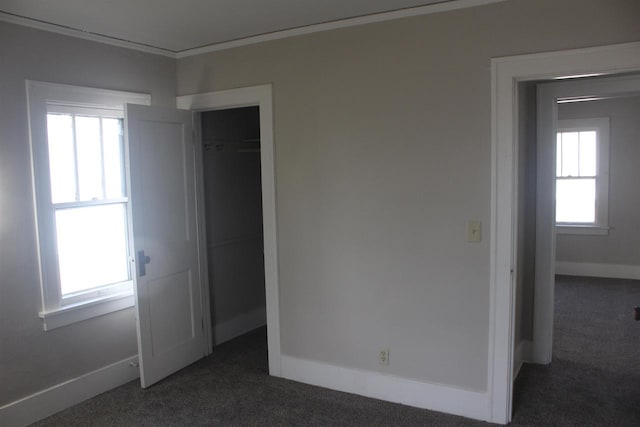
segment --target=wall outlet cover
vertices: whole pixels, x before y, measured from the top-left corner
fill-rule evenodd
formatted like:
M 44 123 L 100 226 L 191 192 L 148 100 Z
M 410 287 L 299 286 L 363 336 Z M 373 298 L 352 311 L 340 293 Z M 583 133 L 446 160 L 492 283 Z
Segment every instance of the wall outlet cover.
M 389 365 L 389 356 L 390 352 L 388 348 L 384 348 L 379 350 L 379 356 L 378 358 L 379 364 L 384 365 Z

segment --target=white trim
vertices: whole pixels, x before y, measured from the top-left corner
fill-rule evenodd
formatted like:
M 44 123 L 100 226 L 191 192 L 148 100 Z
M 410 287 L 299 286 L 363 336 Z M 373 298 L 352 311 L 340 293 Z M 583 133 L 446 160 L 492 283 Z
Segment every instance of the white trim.
M 514 239 L 515 201 L 513 196 L 517 188 L 514 156 L 517 118 L 513 110 L 518 106 L 513 78 L 508 75 L 504 76 L 500 69 L 500 64 L 492 60 L 492 157 L 491 188 L 490 267 L 490 311 L 487 382 L 489 421 L 505 424 L 511 420 L 513 351 L 514 309 L 515 304 L 514 275 L 513 264 L 515 259 L 514 252 L 517 246 Z M 501 119 L 513 126 L 502 126 Z M 504 109 L 503 105 L 511 107 Z
M 571 262 L 566 262 L 556 261 L 555 274 L 576 276 L 595 277 L 614 278 L 640 280 L 640 265 L 634 265 L 611 264 L 595 263 Z
M 202 141 L 202 137 L 201 118 L 199 114 L 192 114 L 194 145 L 195 180 L 196 190 L 196 214 L 197 228 L 199 231 L 197 235 L 199 251 L 199 257 L 198 261 L 202 286 L 201 290 L 202 298 L 203 329 L 205 342 L 205 356 L 210 355 L 213 351 L 212 315 L 211 310 L 210 288 L 208 258 L 208 247 L 205 208 L 204 165 L 202 160 L 204 155 L 203 150 L 203 144 L 198 142 Z
M 596 182 L 595 222 L 588 224 L 562 223 L 556 222 L 556 232 L 563 234 L 608 234 L 609 188 L 610 146 L 610 121 L 608 117 L 595 117 L 591 118 L 557 120 L 557 126 L 556 133 L 584 131 L 584 130 L 595 131 L 597 136 L 596 141 L 596 159 L 597 168 L 594 176 L 589 178 L 595 178 Z M 568 178 L 566 177 L 558 177 L 556 172 L 556 186 L 559 179 Z M 557 141 L 553 142 L 557 153 Z M 578 179 L 583 177 L 574 177 Z
M 483 421 L 487 420 L 487 393 L 475 391 L 445 385 L 418 381 L 401 377 L 339 366 L 282 355 L 282 376 L 288 379 L 331 389 L 435 411 L 462 416 Z
M 513 163 L 517 152 L 515 145 L 517 140 L 518 82 L 550 79 L 574 75 L 632 72 L 640 70 L 640 42 L 624 44 L 492 59 L 492 188 L 491 205 L 490 306 L 488 386 L 490 421 L 505 424 L 511 420 L 514 345 L 513 338 L 515 315 L 514 286 L 512 280 L 513 257 L 517 232 L 513 227 L 517 201 L 514 196 L 516 187 L 517 165 Z M 551 253 L 546 253 L 543 257 L 549 257 Z M 550 235 L 554 227 L 549 227 Z
M 514 355 L 514 364 L 513 381 L 515 382 L 519 374 L 524 363 L 529 361 L 532 342 L 528 340 L 521 340 L 517 346 Z
M 68 306 L 64 306 L 58 309 L 39 313 L 39 317 L 43 319 L 44 326 L 44 330 L 48 331 L 74 323 L 103 315 L 135 306 L 135 301 L 133 289 L 133 285 L 131 285 L 131 289 L 123 293 L 93 300 L 78 303 Z
M 228 49 L 286 38 L 338 29 L 411 17 L 451 11 L 466 8 L 486 5 L 506 1 L 504 0 L 451 0 L 438 3 L 373 14 L 310 25 L 295 28 L 267 33 L 209 45 L 192 49 L 183 50 L 176 53 L 177 59 Z
M 275 146 L 274 141 L 272 88 L 269 84 L 264 85 L 182 96 L 177 97 L 177 108 L 189 109 L 197 111 L 206 111 L 256 105 L 260 107 L 261 159 L 261 170 L 263 217 L 266 310 L 269 370 L 270 375 L 281 376 L 280 314 L 279 309 L 279 286 L 277 232 L 276 193 L 275 178 Z M 201 242 L 201 264 L 206 264 L 207 255 L 206 242 Z M 202 150 L 196 150 L 197 164 L 202 162 Z M 204 219 L 203 202 L 197 208 L 202 210 L 198 216 Z M 201 169 L 197 182 L 203 182 Z
M 246 37 L 242 38 L 179 51 L 174 51 L 93 33 L 50 23 L 0 12 L 0 20 L 11 23 L 110 45 L 126 48 L 177 59 L 238 47 L 291 37 L 308 34 L 404 18 L 446 12 L 466 8 L 481 6 L 506 1 L 504 0 L 449 0 L 438 3 L 379 13 L 315 24 Z
M 175 52 L 164 49 L 102 35 L 50 23 L 10 14 L 4 12 L 0 12 L 0 21 L 32 28 L 82 39 L 100 43 L 119 47 L 143 52 L 172 58 L 176 58 Z
M 0 424 L 7 427 L 28 425 L 79 403 L 100 394 L 131 381 L 139 377 L 139 370 L 137 364 L 137 355 L 128 358 L 43 390 L 8 404 L 0 407 Z
M 128 92 L 27 80 L 25 84 L 27 96 L 32 179 L 35 210 L 35 222 L 37 233 L 38 267 L 39 268 L 42 300 L 41 311 L 45 330 L 56 328 L 75 321 L 105 314 L 109 308 L 119 310 L 131 305 L 125 300 L 110 302 L 101 305 L 95 304 L 95 300 L 86 300 L 87 306 L 81 309 L 76 305 L 73 311 L 63 310 L 63 299 L 60 291 L 54 217 L 56 205 L 51 202 L 51 193 L 47 128 L 47 112 L 49 104 L 55 104 L 57 109 L 61 105 L 85 108 L 109 109 L 111 114 L 115 111 L 122 112 L 126 103 L 149 105 L 151 101 L 150 95 L 132 92 Z M 130 209 L 127 203 L 128 222 L 131 222 Z
M 47 104 L 84 107 L 115 110 L 123 112 L 125 103 L 147 105 L 151 105 L 151 97 L 149 94 L 80 86 L 62 84 L 30 80 L 26 80 L 27 91 L 29 98 L 29 102 L 35 101 L 44 102 Z
M 556 224 L 556 234 L 569 235 L 600 235 L 600 236 L 609 234 L 610 227 L 605 227 L 582 225 L 566 225 Z
M 215 325 L 214 332 L 214 345 L 218 345 L 225 342 L 242 335 L 259 327 L 266 325 L 266 308 L 262 307 L 252 311 L 244 313 L 224 322 Z

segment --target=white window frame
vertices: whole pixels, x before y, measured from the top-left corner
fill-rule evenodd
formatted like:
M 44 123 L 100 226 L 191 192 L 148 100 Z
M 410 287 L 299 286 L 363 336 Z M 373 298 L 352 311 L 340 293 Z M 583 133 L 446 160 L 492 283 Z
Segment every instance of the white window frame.
M 71 108 L 75 112 L 81 113 L 82 109 L 99 109 L 115 117 L 123 117 L 125 103 L 150 105 L 151 95 L 33 81 L 26 81 L 34 195 L 37 236 L 38 262 L 42 294 L 42 309 L 39 313 L 45 331 L 134 306 L 133 271 L 131 285 L 127 282 L 115 286 L 106 293 L 93 293 L 90 297 L 73 300 L 69 299 L 63 302 L 60 288 L 55 235 L 54 210 L 51 197 L 47 127 L 47 113 Z M 129 186 L 128 148 L 125 141 L 124 151 L 125 159 L 125 179 L 127 183 L 127 194 L 130 195 Z M 133 237 L 130 203 L 127 203 L 128 227 L 127 234 Z M 133 255 L 133 243 L 130 237 L 129 250 Z
M 582 223 L 564 223 L 556 222 L 556 234 L 565 234 L 607 235 L 609 231 L 608 211 L 609 205 L 609 118 L 605 117 L 592 118 L 561 120 L 557 120 L 557 133 L 566 132 L 596 131 L 597 162 L 596 171 L 596 189 L 595 222 L 586 224 Z M 556 177 L 555 182 L 559 179 Z

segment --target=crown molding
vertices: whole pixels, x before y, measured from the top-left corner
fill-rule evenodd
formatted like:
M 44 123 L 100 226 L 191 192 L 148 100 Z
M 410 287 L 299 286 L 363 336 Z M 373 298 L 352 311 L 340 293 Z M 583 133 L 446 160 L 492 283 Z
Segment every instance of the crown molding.
M 0 11 L 0 20 L 11 23 L 101 43 L 177 59 L 275 40 L 291 37 L 380 22 L 404 18 L 445 12 L 502 2 L 507 0 L 447 0 L 438 3 L 386 12 L 377 13 L 288 29 L 217 43 L 180 51 L 174 51 L 116 38 L 20 16 Z
M 86 31 L 19 16 L 0 11 L 0 21 L 11 23 L 36 29 L 60 34 L 73 37 L 105 44 L 134 50 L 172 58 L 176 59 L 176 53 L 172 51 L 129 41 L 93 33 Z
M 285 38 L 344 28 L 410 17 L 444 12 L 502 2 L 507 0 L 446 0 L 444 2 L 386 12 L 378 13 L 305 26 L 258 35 L 229 41 L 212 44 L 192 49 L 183 50 L 176 53 L 177 59 L 228 49 Z

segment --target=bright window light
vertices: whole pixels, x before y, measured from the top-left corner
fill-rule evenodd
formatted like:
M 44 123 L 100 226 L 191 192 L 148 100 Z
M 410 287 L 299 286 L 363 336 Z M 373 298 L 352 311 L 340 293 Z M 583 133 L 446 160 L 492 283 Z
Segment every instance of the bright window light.
M 77 155 L 78 171 L 79 193 L 79 200 L 99 200 L 103 198 L 102 165 L 102 151 L 100 122 L 100 118 L 96 117 L 75 116 L 75 123 L 76 147 Z
M 56 211 L 56 224 L 61 293 L 63 298 L 68 295 L 98 287 L 123 282 L 129 280 L 126 226 L 126 212 L 123 204 L 111 204 L 79 208 L 63 209 Z
M 124 112 L 126 104 L 150 105 L 150 96 L 146 94 L 58 84 L 28 80 L 26 86 L 29 120 L 33 184 L 38 240 L 38 262 L 41 290 L 41 309 L 39 313 L 45 331 L 51 330 L 134 306 L 134 271 L 132 265 L 131 207 L 127 187 L 126 149 L 124 134 Z
M 60 292 L 63 301 L 77 302 L 79 295 L 88 298 L 104 295 L 107 287 L 131 281 L 128 262 L 127 214 L 124 172 L 123 122 L 121 118 L 115 118 L 86 114 L 82 113 L 48 113 L 47 121 L 51 193 L 55 219 L 55 231 Z
M 557 139 L 556 194 L 556 223 L 592 224 L 596 223 L 596 193 L 597 149 L 596 142 L 597 138 L 596 131 L 591 130 L 587 131 L 572 131 L 558 132 Z
M 559 129 L 556 142 L 556 223 L 562 227 L 586 227 L 607 229 L 608 173 L 608 119 L 602 117 L 596 119 L 562 120 L 558 122 Z
M 52 201 L 53 203 L 70 202 L 76 200 L 76 192 L 75 151 L 73 133 L 72 115 L 54 114 L 48 114 L 47 118 L 48 132 L 48 140 Z
M 124 183 L 124 156 L 122 138 L 122 120 L 109 118 L 102 119 L 103 154 L 105 181 L 105 198 L 119 198 L 125 196 Z
M 595 223 L 595 179 L 579 180 L 558 180 L 557 185 L 556 221 L 562 223 Z

